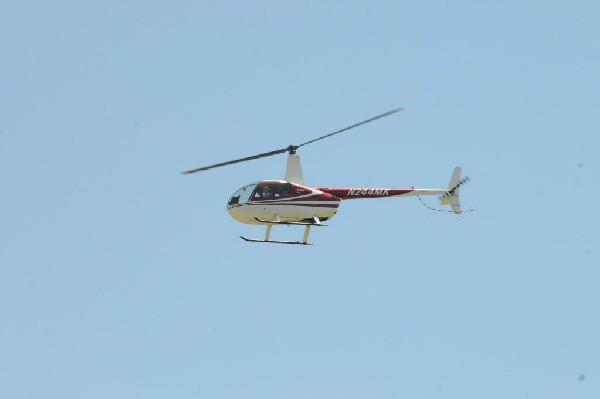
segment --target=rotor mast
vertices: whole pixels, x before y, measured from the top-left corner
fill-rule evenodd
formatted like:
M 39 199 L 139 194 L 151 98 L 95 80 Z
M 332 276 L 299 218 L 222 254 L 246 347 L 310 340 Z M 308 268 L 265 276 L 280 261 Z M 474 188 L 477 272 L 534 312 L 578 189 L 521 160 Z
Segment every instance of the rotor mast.
M 284 180 L 290 183 L 293 183 L 304 186 L 304 182 L 301 164 L 300 157 L 296 154 L 294 149 L 294 153 L 290 152 L 287 160 L 285 176 Z

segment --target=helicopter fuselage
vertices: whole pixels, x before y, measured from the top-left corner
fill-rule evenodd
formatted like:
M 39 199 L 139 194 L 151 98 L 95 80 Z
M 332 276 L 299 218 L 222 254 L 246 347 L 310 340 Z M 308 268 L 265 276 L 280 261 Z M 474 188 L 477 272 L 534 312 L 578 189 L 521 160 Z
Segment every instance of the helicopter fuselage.
M 341 199 L 336 196 L 318 189 L 306 187 L 301 185 L 278 180 L 264 180 L 243 187 L 235 192 L 230 198 L 227 205 L 227 209 L 231 217 L 242 223 L 251 224 L 264 224 L 268 221 L 285 223 L 304 222 L 313 223 L 315 217 L 324 222 L 334 216 L 340 203 Z
M 190 174 L 285 153 L 289 153 L 287 162 L 284 180 L 264 180 L 244 186 L 235 192 L 228 200 L 227 209 L 231 217 L 242 223 L 267 226 L 264 239 L 241 238 L 249 242 L 255 242 L 310 245 L 307 240 L 312 226 L 326 226 L 320 222 L 330 219 L 335 215 L 342 200 L 366 198 L 381 198 L 428 195 L 440 195 L 441 205 L 449 205 L 455 214 L 462 214 L 459 199 L 459 189 L 469 178 L 460 179 L 461 167 L 455 167 L 448 189 L 387 188 L 313 188 L 305 186 L 300 160 L 297 150 L 304 146 L 333 136 L 403 110 L 401 107 L 392 110 L 300 144 L 292 144 L 284 148 L 188 170 L 182 172 L 182 174 Z M 302 241 L 283 241 L 270 239 L 271 230 L 274 225 L 302 225 L 305 229 Z
M 232 218 L 240 222 L 248 224 L 293 223 L 312 223 L 324 221 L 330 219 L 335 215 L 342 200 L 366 198 L 381 198 L 422 195 L 443 195 L 448 189 L 383 188 L 312 188 L 281 180 L 263 180 L 243 187 L 236 191 L 230 198 L 227 205 L 227 209 Z

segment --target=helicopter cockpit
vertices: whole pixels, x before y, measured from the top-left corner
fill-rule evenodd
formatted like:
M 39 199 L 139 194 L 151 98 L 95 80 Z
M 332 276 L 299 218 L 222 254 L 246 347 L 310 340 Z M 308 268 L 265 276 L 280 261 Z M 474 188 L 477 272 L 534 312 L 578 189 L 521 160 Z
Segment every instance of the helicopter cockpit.
M 228 204 L 230 206 L 237 204 L 242 204 L 251 201 L 271 200 L 291 197 L 292 191 L 292 186 L 290 183 L 281 181 L 260 181 L 262 182 L 253 183 L 243 187 L 236 191 L 229 199 Z
M 227 205 L 235 205 L 235 204 L 248 202 L 257 184 L 258 183 L 252 183 L 241 188 L 234 193 L 230 198 Z

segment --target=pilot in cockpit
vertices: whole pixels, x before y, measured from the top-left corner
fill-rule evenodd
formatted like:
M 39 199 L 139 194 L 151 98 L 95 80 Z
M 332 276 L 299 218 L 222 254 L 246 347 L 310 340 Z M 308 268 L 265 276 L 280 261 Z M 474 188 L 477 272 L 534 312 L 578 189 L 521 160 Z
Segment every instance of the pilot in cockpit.
M 271 196 L 271 191 L 269 186 L 268 185 L 264 185 L 261 189 L 262 191 L 261 195 L 263 198 L 267 198 Z

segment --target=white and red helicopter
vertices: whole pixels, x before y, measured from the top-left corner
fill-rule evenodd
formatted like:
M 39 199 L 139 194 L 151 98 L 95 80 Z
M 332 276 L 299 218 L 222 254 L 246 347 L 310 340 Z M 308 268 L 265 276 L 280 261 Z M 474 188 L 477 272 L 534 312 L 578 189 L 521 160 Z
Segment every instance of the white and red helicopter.
M 398 108 L 298 145 L 290 145 L 285 148 L 182 172 L 186 175 L 215 168 L 289 152 L 284 180 L 262 180 L 247 185 L 237 190 L 228 200 L 227 209 L 232 218 L 242 223 L 260 225 L 266 225 L 265 239 L 252 239 L 241 236 L 245 241 L 254 242 L 309 245 L 308 240 L 310 228 L 314 226 L 325 226 L 322 222 L 331 219 L 336 213 L 341 201 L 345 200 L 367 198 L 380 198 L 434 195 L 440 196 L 441 205 L 449 205 L 454 213 L 460 215 L 462 212 L 459 200 L 459 189 L 469 178 L 461 179 L 461 167 L 455 168 L 447 188 L 434 189 L 422 188 L 338 188 L 323 187 L 315 188 L 305 186 L 300 159 L 296 152 L 301 147 L 403 110 L 403 108 Z M 297 225 L 305 227 L 303 241 L 282 241 L 269 239 L 273 225 Z

